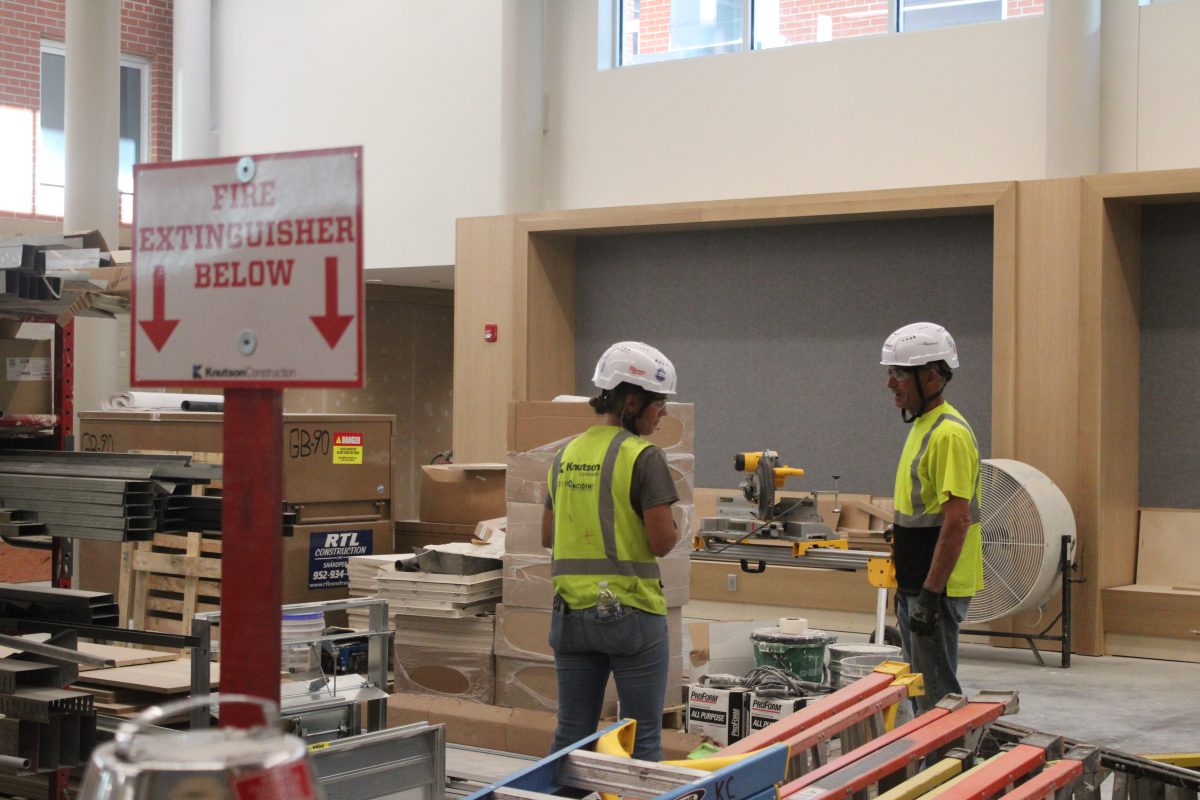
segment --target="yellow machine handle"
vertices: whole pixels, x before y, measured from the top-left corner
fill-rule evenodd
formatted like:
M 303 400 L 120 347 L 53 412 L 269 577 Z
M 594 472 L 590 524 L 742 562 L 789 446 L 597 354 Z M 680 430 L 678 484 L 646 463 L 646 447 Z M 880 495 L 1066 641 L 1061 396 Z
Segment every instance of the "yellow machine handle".
M 776 467 L 774 470 L 774 480 L 776 489 L 781 489 L 788 477 L 802 477 L 806 472 L 801 468 L 793 468 L 785 466 L 783 467 Z

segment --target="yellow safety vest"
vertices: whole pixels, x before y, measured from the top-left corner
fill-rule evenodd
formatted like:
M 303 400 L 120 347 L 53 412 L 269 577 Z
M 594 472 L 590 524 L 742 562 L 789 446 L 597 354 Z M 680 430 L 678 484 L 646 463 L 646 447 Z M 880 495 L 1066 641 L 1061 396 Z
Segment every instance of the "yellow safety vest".
M 963 417 L 946 401 L 914 420 L 902 452 L 896 475 L 894 499 L 894 520 L 897 525 L 913 528 L 940 527 L 946 519 L 941 507 L 950 495 L 968 498 L 972 524 L 968 529 L 961 553 L 947 583 L 946 594 L 955 597 L 971 596 L 982 590 L 984 584 L 979 501 L 981 490 L 981 476 L 979 450 L 973 431 Z
M 548 483 L 554 511 L 554 532 L 551 572 L 555 592 L 574 610 L 595 606 L 598 581 L 605 580 L 622 604 L 664 616 L 666 608 L 657 561 L 650 548 L 645 525 L 630 503 L 630 491 L 634 464 L 639 454 L 652 443 L 617 426 L 595 426 L 574 439 L 559 453 L 549 472 Z

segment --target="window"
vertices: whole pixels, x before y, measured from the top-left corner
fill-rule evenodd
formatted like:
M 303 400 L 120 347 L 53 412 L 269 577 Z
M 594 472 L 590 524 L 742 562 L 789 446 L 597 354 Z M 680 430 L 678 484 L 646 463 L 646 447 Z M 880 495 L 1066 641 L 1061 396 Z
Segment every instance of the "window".
M 1006 0 L 899 0 L 898 31 L 917 31 L 980 22 L 1005 19 L 1006 9 Z
M 65 167 L 65 50 L 60 44 L 43 42 L 41 57 L 40 125 L 36 162 L 37 187 L 36 206 L 38 214 L 62 216 L 64 207 Z M 122 55 L 120 64 L 118 183 L 117 189 L 120 194 L 120 221 L 128 224 L 132 220 L 133 164 L 146 159 L 149 139 L 148 90 L 148 61 L 136 57 Z
M 622 64 L 634 64 L 738 51 L 742 49 L 744 0 L 625 0 L 622 4 Z
M 903 31 L 913 31 L 1042 14 L 1046 0 L 613 0 L 619 10 L 619 64 L 623 65 L 770 48 Z

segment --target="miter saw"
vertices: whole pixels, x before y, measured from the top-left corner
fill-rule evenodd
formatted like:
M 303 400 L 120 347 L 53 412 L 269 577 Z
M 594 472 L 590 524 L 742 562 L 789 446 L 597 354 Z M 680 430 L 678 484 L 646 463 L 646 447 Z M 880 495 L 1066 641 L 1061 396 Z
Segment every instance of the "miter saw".
M 699 536 L 736 537 L 740 540 L 759 539 L 776 539 L 796 542 L 834 539 L 834 530 L 823 521 L 816 504 L 817 492 L 805 497 L 792 497 L 776 500 L 776 494 L 783 486 L 787 478 L 804 476 L 804 470 L 781 465 L 778 453 L 772 450 L 736 454 L 734 469 L 747 474 L 739 485 L 741 495 L 723 495 L 717 497 L 717 517 L 703 518 Z
M 806 496 L 775 499 L 787 478 L 803 476 L 805 470 L 781 465 L 777 451 L 766 450 L 759 452 L 740 453 L 736 456 L 735 469 L 746 474 L 739 486 L 741 494 L 718 495 L 717 516 L 703 518 L 693 545 L 692 559 L 739 562 L 742 572 L 761 573 L 769 563 L 822 569 L 865 570 L 870 584 L 877 589 L 875 641 L 885 641 L 885 619 L 889 588 L 895 588 L 895 571 L 890 552 L 851 550 L 847 539 L 839 537 L 823 519 L 817 508 L 818 491 L 812 491 Z M 835 489 L 834 510 L 838 511 L 837 494 Z

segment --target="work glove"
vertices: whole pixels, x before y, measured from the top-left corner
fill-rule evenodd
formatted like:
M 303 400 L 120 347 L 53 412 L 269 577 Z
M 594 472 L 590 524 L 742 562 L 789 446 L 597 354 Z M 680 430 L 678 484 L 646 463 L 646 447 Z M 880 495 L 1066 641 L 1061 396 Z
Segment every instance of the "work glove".
M 910 609 L 909 620 L 910 631 L 913 635 L 922 637 L 931 636 L 935 631 L 940 614 L 941 594 L 923 588 Z

